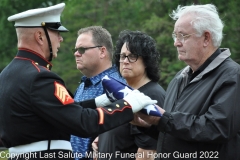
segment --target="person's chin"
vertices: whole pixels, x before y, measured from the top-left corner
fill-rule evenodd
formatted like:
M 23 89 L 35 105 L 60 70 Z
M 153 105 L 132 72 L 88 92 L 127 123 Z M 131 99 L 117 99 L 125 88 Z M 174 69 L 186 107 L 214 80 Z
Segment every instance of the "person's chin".
M 180 55 L 179 53 L 178 58 L 179 60 L 184 61 L 185 57 L 184 55 Z
M 122 72 L 121 74 L 123 78 L 130 78 L 132 76 L 127 72 Z
M 83 68 L 82 65 L 78 64 L 77 64 L 76 68 L 79 70 L 81 70 Z
M 122 73 L 122 75 L 129 75 L 130 71 L 129 73 L 129 70 L 123 70 Z
M 52 57 L 55 58 L 57 57 L 57 52 L 53 51 L 52 53 Z

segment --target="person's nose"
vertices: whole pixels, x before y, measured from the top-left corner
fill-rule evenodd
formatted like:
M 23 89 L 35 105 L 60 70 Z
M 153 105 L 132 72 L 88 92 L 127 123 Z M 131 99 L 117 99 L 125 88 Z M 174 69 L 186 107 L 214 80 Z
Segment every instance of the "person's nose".
M 182 42 L 180 40 L 176 39 L 174 42 L 174 46 L 177 47 L 182 46 Z
M 81 54 L 77 51 L 75 51 L 74 54 L 74 56 L 82 56 L 82 54 Z
M 63 37 L 61 35 L 59 38 L 60 42 L 63 42 Z
M 125 63 L 129 63 L 128 57 L 126 56 L 123 62 Z

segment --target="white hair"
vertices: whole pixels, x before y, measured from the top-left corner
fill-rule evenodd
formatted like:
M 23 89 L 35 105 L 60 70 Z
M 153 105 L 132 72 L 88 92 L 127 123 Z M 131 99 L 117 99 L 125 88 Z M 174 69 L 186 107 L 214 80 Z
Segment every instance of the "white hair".
M 191 23 L 193 27 L 199 35 L 202 35 L 204 31 L 208 31 L 211 33 L 212 37 L 213 44 L 215 47 L 219 47 L 221 44 L 223 37 L 223 29 L 224 25 L 218 14 L 217 9 L 214 4 L 207 4 L 203 5 L 195 5 L 185 6 L 181 7 L 180 4 L 175 11 L 174 9 L 171 15 L 170 13 L 170 17 L 174 20 L 176 20 L 178 19 L 184 15 L 192 15 L 193 17 L 193 21 L 192 19 Z

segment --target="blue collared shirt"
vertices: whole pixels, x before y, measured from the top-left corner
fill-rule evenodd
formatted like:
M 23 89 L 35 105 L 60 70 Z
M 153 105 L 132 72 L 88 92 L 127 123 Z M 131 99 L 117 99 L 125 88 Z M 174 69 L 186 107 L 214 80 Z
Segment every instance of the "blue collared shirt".
M 89 78 L 88 78 L 85 76 L 82 77 L 81 82 L 75 93 L 74 100 L 77 102 L 83 101 L 85 100 L 92 99 L 98 96 L 103 94 L 104 92 L 102 85 L 101 80 L 105 75 L 107 75 L 125 83 L 126 83 L 125 79 L 122 78 L 124 77 L 121 77 L 115 66 L 114 66 L 93 77 Z M 83 156 L 83 158 L 79 157 L 75 157 L 75 160 L 84 159 L 90 159 L 85 157 L 86 152 L 92 151 L 91 144 L 91 142 L 94 140 L 91 138 L 83 138 L 72 135 L 70 141 L 72 145 L 73 153 L 78 153 L 78 154 Z M 78 155 L 76 154 L 74 154 L 74 155 Z

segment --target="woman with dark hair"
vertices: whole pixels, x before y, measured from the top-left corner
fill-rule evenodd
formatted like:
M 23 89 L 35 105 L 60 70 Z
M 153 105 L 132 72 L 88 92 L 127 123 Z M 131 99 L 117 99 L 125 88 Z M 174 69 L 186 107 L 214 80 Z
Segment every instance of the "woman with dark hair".
M 126 79 L 128 85 L 135 89 L 137 89 L 141 92 L 153 99 L 155 99 L 158 101 L 157 105 L 162 106 L 164 101 L 165 96 L 165 92 L 163 88 L 158 84 L 160 77 L 160 72 L 159 63 L 160 55 L 156 48 L 156 44 L 153 38 L 146 34 L 142 32 L 138 31 L 133 31 L 124 30 L 120 34 L 118 39 L 116 43 L 116 48 L 114 56 L 114 62 L 118 69 L 122 77 Z M 152 155 L 156 150 L 157 142 L 158 141 L 140 132 L 137 127 L 129 123 L 116 128 L 99 135 L 99 139 L 97 144 L 97 138 L 93 143 L 93 149 L 98 151 L 100 153 L 112 153 L 113 155 L 112 159 L 153 159 Z M 129 153 L 138 153 L 132 158 Z M 101 160 L 106 158 L 99 157 L 97 158 Z
M 155 40 L 151 37 L 144 33 L 139 31 L 131 31 L 125 30 L 120 33 L 119 38 L 116 44 L 116 50 L 114 56 L 114 62 L 119 69 L 119 71 L 122 75 L 121 66 L 121 64 L 124 65 L 124 61 L 127 57 L 128 61 L 125 61 L 129 63 L 127 64 L 131 64 L 134 66 L 136 61 L 137 61 L 139 56 L 140 61 L 139 60 L 136 64 L 139 62 L 143 62 L 141 66 L 144 65 L 145 69 L 142 70 L 144 74 L 142 75 L 148 79 L 149 79 L 154 82 L 158 82 L 160 78 L 160 67 L 159 69 L 160 54 L 157 50 Z M 129 58 L 124 52 L 122 55 L 121 49 L 125 48 L 129 54 L 127 55 L 132 54 Z M 132 58 L 135 57 L 133 62 L 131 59 Z M 133 78 L 136 81 L 137 76 Z M 131 78 L 132 77 L 125 77 L 127 78 Z M 123 75 L 122 76 L 125 78 Z

